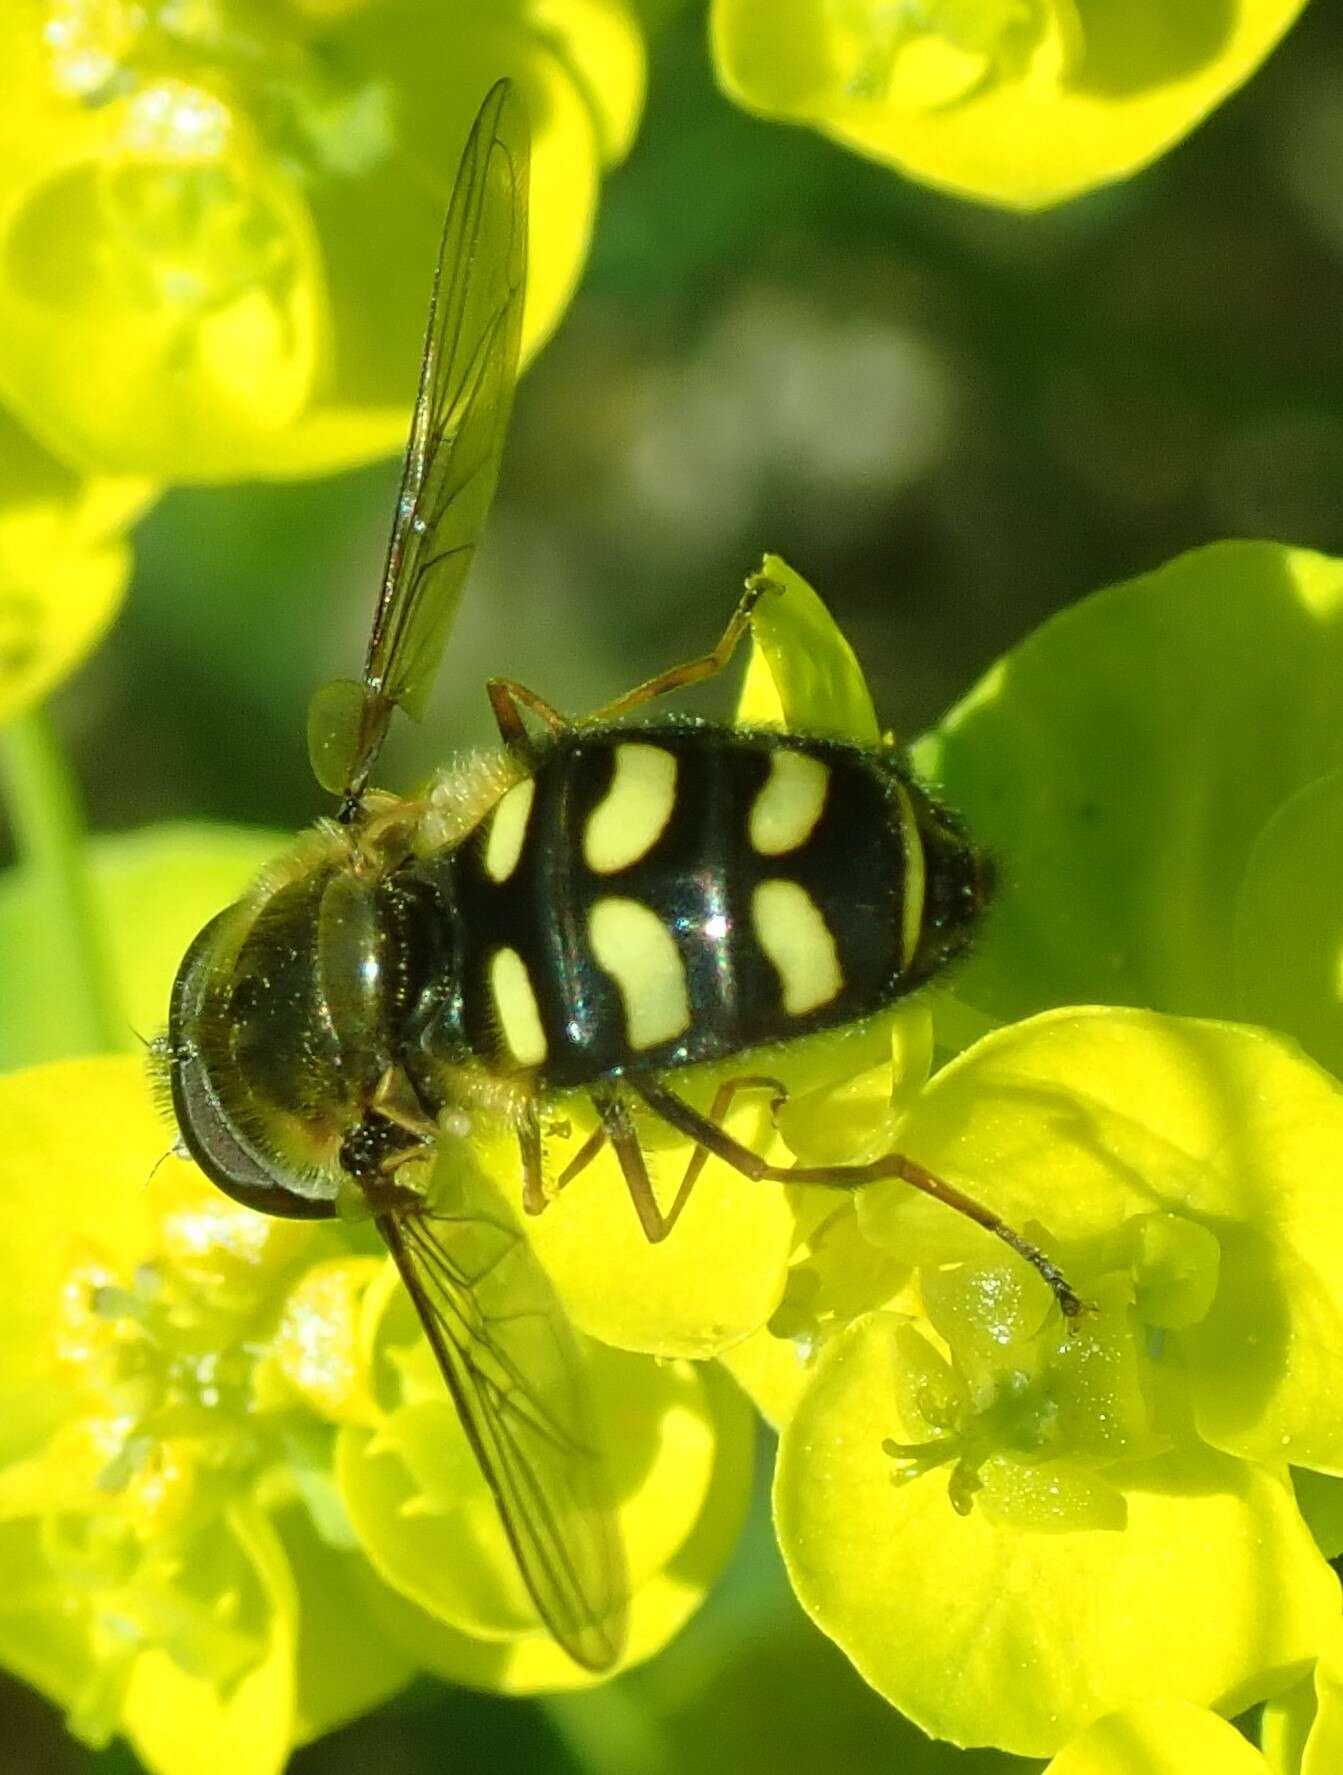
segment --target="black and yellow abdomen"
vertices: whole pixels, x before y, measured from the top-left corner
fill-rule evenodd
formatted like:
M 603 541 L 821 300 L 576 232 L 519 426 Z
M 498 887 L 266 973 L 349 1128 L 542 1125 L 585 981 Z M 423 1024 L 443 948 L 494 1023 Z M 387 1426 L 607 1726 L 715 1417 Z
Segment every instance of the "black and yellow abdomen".
M 457 1036 L 493 1068 L 527 1072 L 554 1088 L 582 1086 L 613 1075 L 712 1060 L 870 1015 L 919 985 L 966 942 L 983 903 L 984 867 L 953 818 L 910 778 L 897 752 L 797 736 L 685 724 L 573 732 L 558 739 L 532 775 L 509 789 L 469 840 L 431 865 L 441 901 L 453 907 L 458 967 Z

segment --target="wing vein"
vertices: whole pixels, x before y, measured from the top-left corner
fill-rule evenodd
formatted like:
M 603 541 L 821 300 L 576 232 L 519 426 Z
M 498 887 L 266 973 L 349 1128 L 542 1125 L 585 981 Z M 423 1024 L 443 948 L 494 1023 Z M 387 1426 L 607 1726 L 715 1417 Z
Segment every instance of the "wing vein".
M 583 1360 L 554 1291 L 520 1230 L 508 1224 L 492 1206 L 482 1212 L 439 1216 L 428 1209 L 380 1215 L 377 1223 L 402 1276 L 492 1495 L 523 1579 L 541 1618 L 570 1655 L 589 1668 L 604 1669 L 616 1660 L 623 1642 L 626 1578 L 606 1472 L 597 1444 Z

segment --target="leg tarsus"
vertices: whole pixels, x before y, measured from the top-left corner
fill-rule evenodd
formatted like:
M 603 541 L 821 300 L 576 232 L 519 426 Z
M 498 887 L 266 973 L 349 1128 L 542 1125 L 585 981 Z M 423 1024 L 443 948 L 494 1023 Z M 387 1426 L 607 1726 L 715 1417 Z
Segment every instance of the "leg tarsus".
M 727 666 L 749 629 L 752 612 L 762 597 L 778 589 L 775 582 L 758 573 L 749 580 L 744 593 L 718 642 L 705 654 L 659 673 L 607 705 L 585 720 L 584 725 L 604 723 L 614 720 L 649 702 L 715 676 Z
M 967 1217 L 1002 1240 L 1037 1271 L 1053 1292 L 1066 1319 L 1072 1322 L 1086 1310 L 1085 1304 L 1072 1288 L 1062 1273 L 1043 1252 L 985 1206 L 903 1154 L 895 1153 L 882 1163 L 890 1167 L 886 1174 L 898 1178 Z

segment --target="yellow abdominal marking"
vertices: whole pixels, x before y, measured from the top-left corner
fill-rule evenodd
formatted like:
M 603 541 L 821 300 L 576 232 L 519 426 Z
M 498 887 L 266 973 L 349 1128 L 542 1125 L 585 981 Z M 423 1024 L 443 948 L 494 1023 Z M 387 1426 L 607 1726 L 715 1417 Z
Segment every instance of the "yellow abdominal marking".
M 671 752 L 653 745 L 630 743 L 616 746 L 614 776 L 608 792 L 588 817 L 583 836 L 583 857 L 589 869 L 600 874 L 611 874 L 633 865 L 653 847 L 671 819 L 676 801 L 677 760 Z
M 506 881 L 516 867 L 524 845 L 535 789 L 534 779 L 526 778 L 517 783 L 504 794 L 495 807 L 485 845 L 484 865 L 487 875 L 498 884 Z
M 751 807 L 748 831 L 750 843 L 757 855 L 777 856 L 796 850 L 808 840 L 824 810 L 830 775 L 828 766 L 799 751 L 779 749 L 770 754 L 770 774 Z
M 795 882 L 776 878 L 761 883 L 752 894 L 752 917 L 756 937 L 779 976 L 785 1010 L 791 1015 L 802 1015 L 830 1002 L 841 990 L 843 978 L 835 942 L 819 908 L 805 889 Z
M 502 947 L 495 952 L 490 963 L 490 986 L 498 1021 L 508 1047 L 519 1064 L 527 1066 L 539 1065 L 547 1057 L 548 1047 L 535 995 L 526 966 L 518 952 L 510 947 Z
M 921 931 L 924 902 L 926 869 L 924 848 L 909 793 L 897 779 L 894 785 L 899 803 L 901 836 L 904 852 L 904 867 L 901 944 L 901 968 L 908 968 L 916 951 Z
M 651 908 L 629 898 L 607 897 L 594 904 L 589 918 L 589 938 L 596 961 L 613 979 L 622 997 L 628 1043 L 636 1050 L 645 1050 L 680 1036 L 689 1028 L 691 1020 L 686 973 L 674 937 Z

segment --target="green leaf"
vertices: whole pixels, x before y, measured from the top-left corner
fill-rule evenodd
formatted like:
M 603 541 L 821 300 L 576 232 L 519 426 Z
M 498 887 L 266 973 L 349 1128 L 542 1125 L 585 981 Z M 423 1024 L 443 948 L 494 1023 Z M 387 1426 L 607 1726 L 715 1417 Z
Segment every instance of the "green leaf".
M 1050 1005 L 1116 1002 L 1201 1015 L 1244 1016 L 1235 988 L 1236 892 L 1265 823 L 1295 791 L 1343 765 L 1343 563 L 1269 543 L 1222 543 L 1184 555 L 1149 575 L 1095 594 L 1050 620 L 997 665 L 915 750 L 915 759 L 999 862 L 1001 890 L 978 947 L 956 978 L 957 995 L 1004 1021 Z M 1291 928 L 1300 907 L 1309 932 L 1312 889 L 1283 882 L 1276 929 Z
M 771 1588 L 755 1608 L 705 1620 L 695 1633 L 623 1685 L 655 1723 L 663 1747 L 663 1768 L 695 1771 L 697 1775 L 778 1775 L 778 1771 L 843 1770 L 845 1775 L 1030 1775 L 1042 1767 L 995 1750 L 963 1751 L 930 1740 L 868 1687 L 841 1654 Z
M 127 835 L 94 839 L 88 846 L 95 908 L 107 938 L 123 1020 L 124 1047 L 134 1049 L 137 1033 L 147 1038 L 165 1025 L 173 978 L 190 942 L 211 917 L 238 896 L 255 874 L 284 848 L 284 838 L 261 830 L 201 824 L 152 826 Z M 62 940 L 46 923 L 46 909 L 19 867 L 0 877 L 0 963 L 5 981 L 5 1011 L 0 1023 L 0 1069 L 73 1056 L 62 1003 L 51 996 L 43 957 L 48 943 Z
M 738 725 L 782 725 L 795 732 L 875 744 L 881 736 L 866 681 L 852 649 L 819 596 L 804 579 L 777 555 L 765 554 L 760 572 L 747 583 L 768 585 L 751 614 L 752 654 L 736 715 Z
M 1338 887 L 1343 860 L 1343 772 L 1335 772 L 1298 790 L 1281 805 L 1259 833 L 1251 849 L 1235 909 L 1234 942 L 1235 979 L 1241 1015 L 1292 1033 L 1315 1058 L 1337 1076 L 1343 1076 L 1343 912 Z

